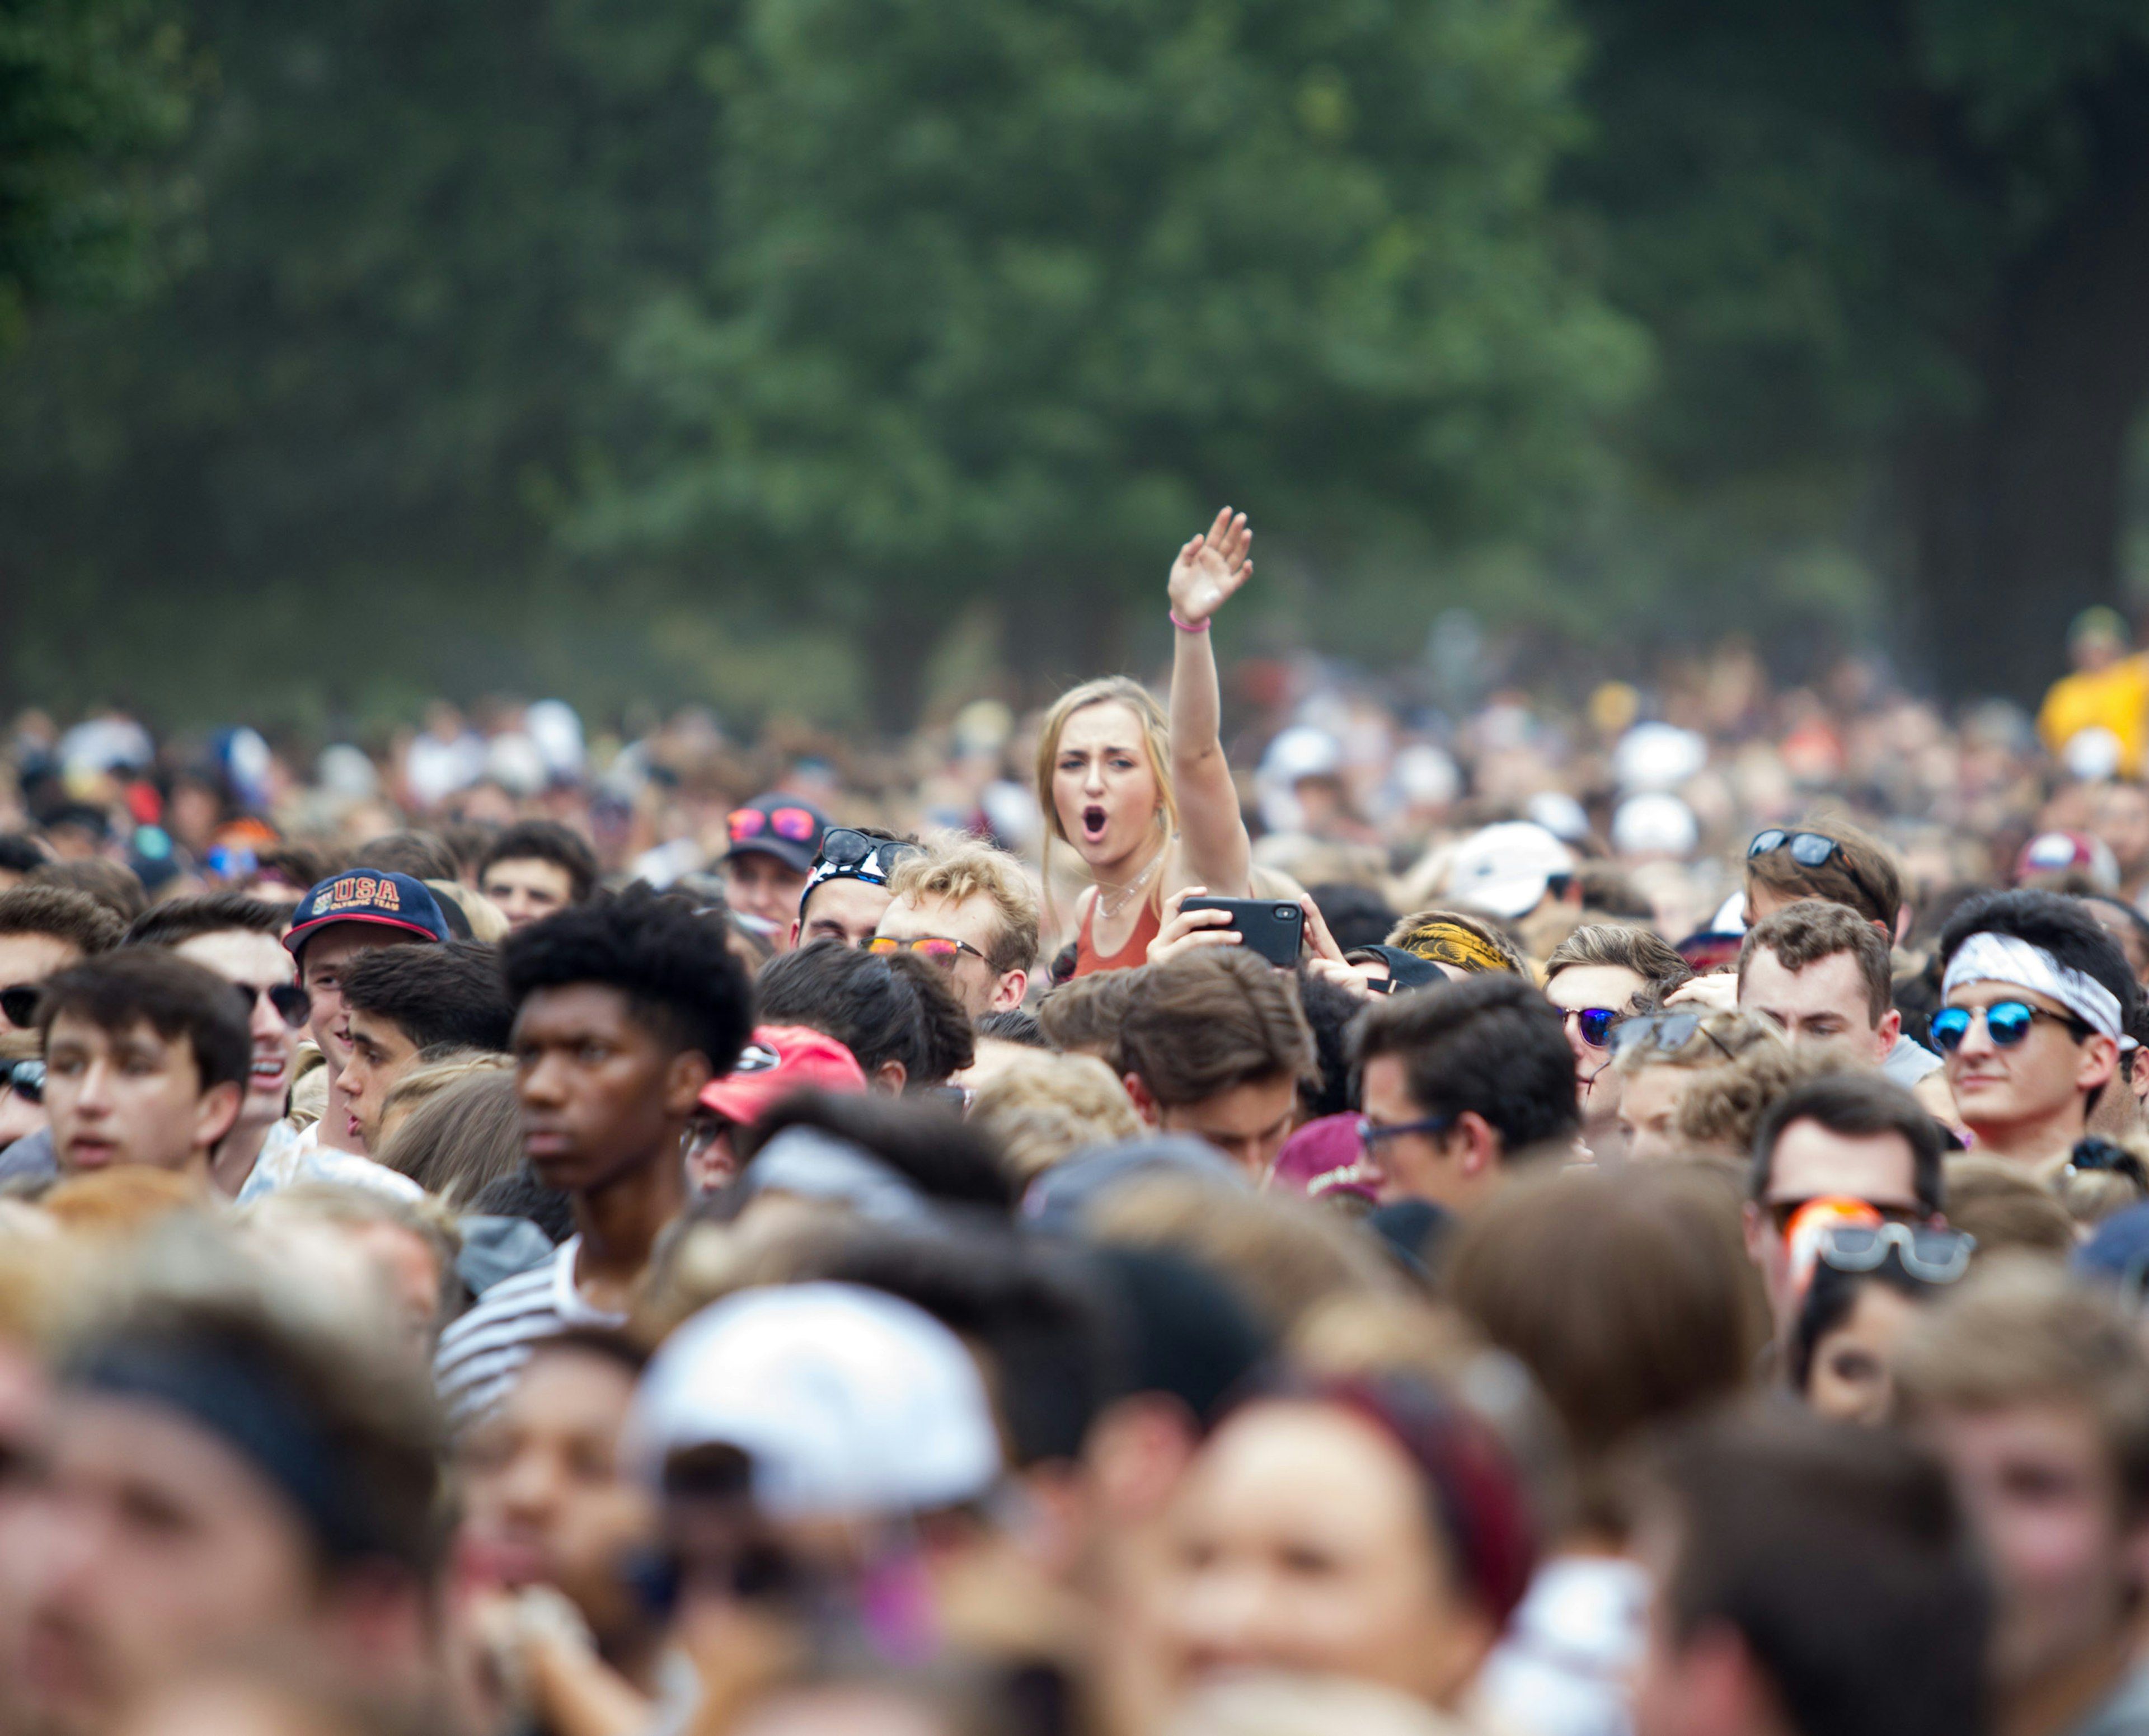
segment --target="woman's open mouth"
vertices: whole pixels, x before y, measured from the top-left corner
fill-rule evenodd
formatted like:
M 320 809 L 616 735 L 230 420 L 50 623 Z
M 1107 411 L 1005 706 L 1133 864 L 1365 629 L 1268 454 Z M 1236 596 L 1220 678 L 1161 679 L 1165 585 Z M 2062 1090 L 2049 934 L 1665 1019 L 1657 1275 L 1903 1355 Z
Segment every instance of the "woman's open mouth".
M 1108 815 L 1101 805 L 1092 804 L 1085 808 L 1082 813 L 1082 824 L 1085 840 L 1093 843 L 1101 841 L 1108 824 Z

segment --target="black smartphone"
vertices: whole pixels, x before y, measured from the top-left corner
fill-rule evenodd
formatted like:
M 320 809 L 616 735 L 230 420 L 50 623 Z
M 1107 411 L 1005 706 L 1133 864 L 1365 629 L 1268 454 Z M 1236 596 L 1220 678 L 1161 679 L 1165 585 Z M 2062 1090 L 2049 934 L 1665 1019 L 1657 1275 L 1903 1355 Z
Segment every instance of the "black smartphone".
M 1183 901 L 1182 910 L 1216 909 L 1230 913 L 1229 928 L 1241 934 L 1241 943 L 1276 966 L 1288 968 L 1296 964 L 1301 947 L 1304 912 L 1297 903 L 1290 901 L 1192 897 Z

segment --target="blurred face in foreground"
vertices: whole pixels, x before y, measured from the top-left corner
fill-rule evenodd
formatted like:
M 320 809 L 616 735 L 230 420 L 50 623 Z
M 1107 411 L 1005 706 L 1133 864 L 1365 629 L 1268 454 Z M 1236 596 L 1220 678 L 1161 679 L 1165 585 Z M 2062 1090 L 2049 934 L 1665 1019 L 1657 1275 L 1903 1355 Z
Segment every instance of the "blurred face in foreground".
M 1622 1074 L 1621 1096 L 1617 1120 L 1630 1161 L 1651 1162 L 1675 1157 L 1688 1149 L 1678 1133 L 1678 1110 L 1687 1089 L 1701 1076 L 1704 1069 L 1666 1064 L 1643 1065 L 1635 1071 Z
M 1445 1539 L 1436 1532 L 1417 1468 L 1377 1425 L 1339 1406 L 1315 1402 L 1261 1401 L 1242 1410 L 1214 1436 L 1189 1475 L 1176 1514 L 1178 1586 L 1167 1607 L 1171 1668 L 1180 1691 L 1209 1673 L 1253 1667 L 1347 1676 L 1392 1687 L 1437 1704 L 1449 1704 L 1473 1674 L 1495 1637 L 1493 1624 L 1454 1583 Z
M 1759 1267 L 1778 1330 L 1786 1333 L 1795 1317 L 1799 1301 L 1793 1291 L 1789 1253 L 1782 1227 L 1798 1205 L 1816 1199 L 1838 1197 L 1865 1201 L 1886 1216 L 1914 1221 L 1929 1215 L 1916 1195 L 1915 1155 L 1906 1139 L 1894 1131 L 1867 1135 L 1841 1135 L 1811 1119 L 1800 1119 L 1782 1130 L 1774 1150 L 1765 1197 L 1745 1208 L 1746 1243 L 1749 1255 Z
M 569 1346 L 539 1351 L 503 1404 L 472 1432 L 461 1457 L 466 1543 L 507 1586 L 549 1583 L 578 1606 L 601 1643 L 610 1643 L 637 1623 L 640 1607 L 623 1577 L 631 1556 L 653 1535 L 653 1506 L 641 1484 L 624 1473 L 617 1452 L 621 1427 L 634 1389 L 633 1376 L 624 1363 L 591 1351 Z
M 2123 1523 L 2116 1467 L 2090 1411 L 2081 1403 L 2058 1400 L 1978 1411 L 1940 1408 L 1921 1419 L 1920 1432 L 1947 1467 L 1990 1560 L 1998 1603 L 1991 1655 L 1994 1673 L 2004 1693 L 2021 1691 L 2110 1645 L 2128 1618 L 2140 1584 L 2141 1527 Z
M 244 1647 L 289 1658 L 320 1608 L 320 1590 L 305 1535 L 289 1502 L 221 1438 L 164 1407 L 138 1401 L 76 1394 L 58 1401 L 48 1473 L 20 1524 L 10 1570 L 22 1581 L 25 1618 L 18 1657 L 0 1661 L 38 1728 L 62 1733 L 103 1729 L 127 1700 L 159 1683 Z

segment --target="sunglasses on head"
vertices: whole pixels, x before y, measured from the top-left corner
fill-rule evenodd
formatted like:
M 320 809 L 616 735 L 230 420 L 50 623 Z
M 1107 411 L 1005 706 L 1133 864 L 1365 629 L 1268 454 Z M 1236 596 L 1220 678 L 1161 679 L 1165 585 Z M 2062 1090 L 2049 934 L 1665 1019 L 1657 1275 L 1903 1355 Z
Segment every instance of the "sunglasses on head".
M 1615 1026 L 1618 1025 L 1625 1015 L 1617 1009 L 1601 1008 L 1561 1009 L 1563 1020 L 1575 1020 L 1583 1042 L 1593 1048 L 1604 1048 Z
M 1810 1199 L 1768 1201 L 1763 1208 L 1769 1215 L 1779 1235 L 1787 1234 L 1793 1220 L 1801 1210 L 1814 1202 Z M 1867 1209 L 1885 1220 L 1888 1225 L 1916 1226 L 1925 1215 L 1922 1206 L 1883 1205 L 1864 1201 Z
M 908 842 L 881 838 L 848 827 L 832 827 L 824 833 L 818 855 L 818 862 L 843 868 L 854 868 L 878 855 L 880 869 L 884 874 L 906 855 L 919 851 L 923 847 Z
M 1893 1249 L 1905 1271 L 1923 1281 L 1937 1284 L 1952 1283 L 1965 1276 L 1977 1244 L 1975 1237 L 1961 1231 L 1939 1226 L 1890 1222 L 1877 1226 L 1834 1225 L 1823 1231 L 1815 1246 L 1819 1260 L 1838 1271 L 1859 1275 L 1876 1271 Z
M 765 832 L 773 832 L 776 837 L 794 843 L 811 842 L 818 827 L 813 815 L 803 808 L 788 806 L 765 811 L 752 807 L 732 810 L 727 816 L 727 823 L 731 841 L 738 843 L 760 837 Z
M 2079 1044 L 2091 1034 L 2091 1028 L 2080 1019 L 2035 1008 L 2019 1001 L 2008 1000 L 1995 1003 L 1983 1009 L 1950 1007 L 1934 1014 L 1929 1026 L 1933 1042 L 1944 1053 L 1953 1053 L 1965 1039 L 1976 1019 L 1982 1014 L 1989 1037 L 1996 1047 L 2009 1048 L 2023 1042 L 2037 1020 L 2048 1020 L 2067 1027 Z
M 30 1103 L 42 1104 L 46 1076 L 45 1062 L 37 1059 L 23 1059 L 0 1064 L 0 1088 L 10 1089 Z
M 1839 840 L 1814 832 L 1789 832 L 1781 828 L 1768 828 L 1754 836 L 1745 855 L 1748 861 L 1787 848 L 1795 864 L 1813 871 L 1825 866 L 1831 859 L 1839 862 L 1845 873 L 1867 899 L 1876 905 L 1881 903 L 1876 893 L 1850 861 Z
M 1698 1032 L 1704 1035 L 1729 1059 L 1736 1059 L 1734 1051 L 1714 1032 L 1706 1029 L 1704 1013 L 1680 1010 L 1628 1019 L 1612 1029 L 1610 1046 L 1615 1054 L 1622 1054 L 1647 1044 L 1660 1053 L 1671 1054 L 1683 1049 Z
M 946 968 L 952 968 L 961 954 L 966 953 L 982 960 L 987 956 L 969 943 L 951 937 L 930 936 L 906 938 L 874 936 L 861 943 L 861 949 L 875 954 L 888 954 L 907 951 L 922 955 Z

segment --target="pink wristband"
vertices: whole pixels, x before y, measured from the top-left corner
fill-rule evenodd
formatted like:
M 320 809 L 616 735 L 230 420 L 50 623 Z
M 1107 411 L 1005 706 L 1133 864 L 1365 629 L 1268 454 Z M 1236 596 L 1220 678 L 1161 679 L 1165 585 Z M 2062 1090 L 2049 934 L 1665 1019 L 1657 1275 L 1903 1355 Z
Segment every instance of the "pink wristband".
M 1210 629 L 1210 622 L 1207 619 L 1197 624 L 1189 622 L 1182 619 L 1174 607 L 1168 610 L 1168 616 L 1174 626 L 1181 632 L 1190 633 L 1206 633 Z

